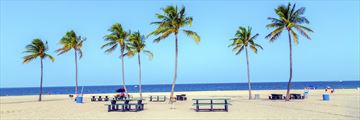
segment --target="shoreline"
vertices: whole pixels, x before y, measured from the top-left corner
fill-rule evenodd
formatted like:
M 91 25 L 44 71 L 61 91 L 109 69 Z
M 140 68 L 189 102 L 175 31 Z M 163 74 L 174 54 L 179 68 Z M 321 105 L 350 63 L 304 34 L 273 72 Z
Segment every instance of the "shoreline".
M 209 90 L 207 91 L 176 91 L 173 93 L 195 93 L 212 92 L 248 92 L 248 90 Z M 115 92 L 111 93 L 89 93 L 83 94 L 84 96 L 93 95 L 114 95 L 117 93 Z M 281 92 L 281 91 L 285 92 L 286 95 L 286 89 L 276 89 L 274 90 L 250 90 L 253 92 L 259 92 L 270 91 Z M 42 96 L 65 96 L 72 95 L 74 94 L 42 94 Z M 40 96 L 38 95 L 9 95 L 7 96 L 0 96 L 1 97 L 18 97 L 23 96 L 21 97 L 32 96 Z M 160 94 L 170 94 L 170 90 L 169 92 L 141 92 L 144 94 L 153 94 L 151 93 Z M 304 89 L 291 89 L 290 92 L 294 91 L 298 92 L 299 94 L 303 94 Z M 335 91 L 340 90 L 359 90 L 360 93 L 360 89 L 356 88 L 345 88 L 343 89 L 335 89 Z M 129 94 L 133 95 L 137 95 L 140 93 L 136 92 L 129 92 Z M 314 90 L 309 90 L 312 91 L 325 91 L 322 89 L 316 89 Z M 303 91 L 301 92 L 303 93 L 299 93 L 299 92 Z
M 334 81 L 328 80 L 330 81 L 293 81 L 290 83 L 309 83 L 324 82 L 328 82 L 333 83 L 333 82 L 337 83 L 348 82 L 360 82 L 360 80 L 332 80 Z M 178 83 L 175 85 L 194 85 L 211 84 L 249 84 L 246 82 L 235 82 L 223 83 L 219 83 L 213 82 L 215 83 Z M 5 87 L 1 88 L 0 86 L 0 89 L 7 89 L 26 88 L 40 88 L 37 86 L 33 87 Z M 265 83 L 289 83 L 286 81 L 282 82 L 278 81 L 272 82 L 265 81 L 267 82 L 251 82 L 252 84 Z M 115 86 L 113 85 L 87 85 L 83 87 L 93 87 L 110 86 Z M 67 87 L 76 87 L 74 86 L 45 86 L 42 88 L 52 87 L 56 88 Z M 173 85 L 171 84 L 162 84 L 158 83 L 160 84 L 142 84 L 148 86 L 157 85 Z M 127 87 L 130 86 L 138 86 L 138 84 L 128 84 Z M 119 86 L 121 86 L 120 84 Z

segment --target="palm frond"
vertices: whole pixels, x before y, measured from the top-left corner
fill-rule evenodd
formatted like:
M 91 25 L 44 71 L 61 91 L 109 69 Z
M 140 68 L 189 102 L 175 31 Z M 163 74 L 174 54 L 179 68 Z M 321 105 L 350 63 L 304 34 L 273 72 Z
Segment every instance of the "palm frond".
M 281 34 L 284 28 L 285 27 L 280 27 L 276 29 L 266 36 L 265 38 L 270 39 L 270 42 L 272 42 L 278 38 Z
M 24 60 L 23 61 L 24 64 L 29 62 L 37 58 L 38 57 L 40 57 L 42 59 L 46 53 L 47 49 L 48 51 L 48 46 L 47 41 L 43 42 L 41 39 L 37 38 L 32 40 L 31 44 L 25 46 L 25 50 L 26 49 L 23 53 L 27 53 L 29 54 L 23 57 Z
M 45 54 L 45 57 L 49 58 L 53 63 L 55 60 L 55 58 L 49 54 Z
M 161 8 L 162 12 L 162 14 L 156 13 L 158 14 L 155 14 L 159 20 L 150 24 L 153 24 L 158 25 L 157 29 L 156 29 L 145 37 L 148 37 L 152 35 L 159 36 L 153 40 L 155 41 L 153 42 L 159 42 L 169 36 L 170 34 L 179 32 L 181 28 L 187 25 L 191 26 L 192 24 L 193 18 L 188 16 L 187 17 L 185 13 L 186 11 L 184 6 L 182 6 L 179 10 L 177 6 L 168 6 L 164 8 Z M 194 39 L 197 44 L 200 40 L 200 37 L 194 32 L 188 30 L 184 30 L 185 34 Z
M 147 50 L 143 50 L 144 54 L 146 54 L 148 56 L 149 60 L 152 60 L 154 56 L 152 52 Z
M 29 54 L 31 55 L 27 55 L 22 58 L 24 59 L 23 62 L 24 64 L 28 63 L 33 60 L 37 58 L 39 56 L 35 54 Z
M 101 50 L 102 49 L 109 46 L 113 46 L 118 43 L 115 43 L 117 42 L 112 41 L 110 42 L 109 42 L 101 46 Z
M 302 15 L 305 13 L 305 7 L 301 7 L 298 9 L 296 9 L 296 4 L 287 3 L 289 4 L 287 6 L 283 5 L 278 6 L 275 10 L 276 15 L 277 13 L 278 18 L 267 18 L 272 21 L 271 22 L 271 23 L 265 26 L 268 28 L 275 28 L 275 30 L 273 31 L 264 38 L 266 38 L 270 39 L 271 43 L 272 42 L 278 38 L 283 30 L 286 28 L 294 38 L 295 45 L 296 44 L 298 43 L 298 37 L 296 33 L 293 29 L 296 29 L 301 35 L 307 37 L 305 38 L 310 39 L 310 36 L 306 33 L 309 32 L 313 32 L 311 29 L 301 25 L 302 23 L 308 24 L 310 23 L 308 19 Z
M 264 48 L 260 45 L 255 43 L 255 45 L 254 43 L 255 47 L 262 49 Z
M 296 33 L 292 30 L 288 31 L 291 32 L 292 35 L 294 40 L 294 44 L 297 45 L 298 43 L 298 38 Z
M 80 60 L 83 56 L 83 53 L 81 49 L 77 49 L 77 50 L 79 54 L 79 55 Z
M 59 53 L 57 54 L 60 55 L 67 52 L 72 48 L 70 47 L 63 47 L 65 48 L 61 48 L 55 51 Z
M 183 31 L 185 34 L 193 39 L 194 39 L 194 40 L 196 43 L 197 45 L 200 41 L 200 36 L 195 32 L 188 30 L 183 30 Z
M 115 44 L 109 48 L 105 50 L 105 53 L 110 53 L 116 49 L 118 45 L 119 44 Z
M 168 30 L 162 33 L 162 35 L 155 39 L 154 38 L 154 42 L 160 42 L 160 40 L 164 39 L 170 35 L 170 34 L 174 32 L 172 29 L 168 29 Z
M 257 53 L 257 49 L 255 45 L 250 45 L 251 50 L 256 54 Z
M 234 52 L 238 52 L 239 50 L 243 45 L 237 45 L 231 50 Z
M 241 46 L 239 50 L 235 53 L 237 55 L 241 53 L 245 47 L 246 46 Z
M 295 27 L 298 32 L 300 32 L 301 35 L 306 37 L 307 39 L 311 40 L 310 36 L 300 27 Z

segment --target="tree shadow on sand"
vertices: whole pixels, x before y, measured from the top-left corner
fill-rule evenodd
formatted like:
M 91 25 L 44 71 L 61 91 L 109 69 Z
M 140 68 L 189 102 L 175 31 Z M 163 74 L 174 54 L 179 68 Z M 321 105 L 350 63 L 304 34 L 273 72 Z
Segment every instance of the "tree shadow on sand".
M 26 101 L 16 101 L 4 102 L 0 102 L 0 104 L 12 104 L 27 103 L 39 103 L 39 101 L 37 100 L 30 100 Z M 67 98 L 60 98 L 58 99 L 47 99 L 40 101 L 42 102 L 46 102 L 59 101 L 63 101 L 69 99 Z

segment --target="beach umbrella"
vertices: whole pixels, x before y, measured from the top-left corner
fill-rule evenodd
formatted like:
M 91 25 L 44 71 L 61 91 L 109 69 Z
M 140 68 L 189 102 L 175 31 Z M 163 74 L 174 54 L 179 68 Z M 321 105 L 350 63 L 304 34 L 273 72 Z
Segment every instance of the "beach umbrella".
M 125 92 L 125 89 L 124 88 L 120 88 L 115 91 L 117 92 Z

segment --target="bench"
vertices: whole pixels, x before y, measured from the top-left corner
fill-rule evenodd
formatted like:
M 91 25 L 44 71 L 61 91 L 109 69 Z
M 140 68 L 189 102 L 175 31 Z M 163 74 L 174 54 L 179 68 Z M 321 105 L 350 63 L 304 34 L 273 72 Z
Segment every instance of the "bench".
M 165 102 L 166 100 L 166 96 L 164 95 L 150 95 L 149 100 L 152 102 Z
M 99 96 L 97 99 L 94 95 L 93 97 L 92 95 L 91 102 L 102 101 L 109 101 L 109 97 L 107 96 L 104 97 L 106 98 L 102 98 L 102 96 Z
M 229 103 L 230 98 L 195 98 L 192 100 L 195 100 L 195 103 L 193 103 L 193 106 L 196 106 L 195 110 L 196 112 L 203 111 L 224 111 L 228 112 L 228 106 L 232 104 Z M 224 109 L 215 109 L 214 106 L 224 106 Z M 211 108 L 204 108 L 200 109 L 200 106 L 208 106 Z M 214 102 L 216 101 L 222 101 L 220 102 Z

